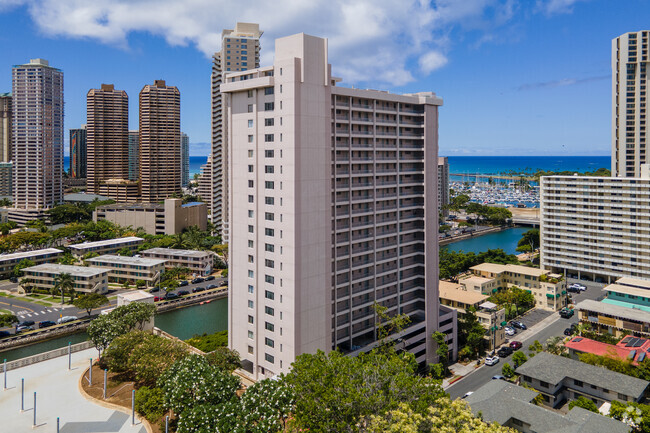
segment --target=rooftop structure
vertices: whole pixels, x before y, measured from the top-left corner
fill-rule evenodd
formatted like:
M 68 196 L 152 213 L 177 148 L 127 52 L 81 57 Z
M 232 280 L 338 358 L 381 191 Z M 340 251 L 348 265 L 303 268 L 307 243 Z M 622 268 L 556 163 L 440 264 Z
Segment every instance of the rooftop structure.
M 479 292 L 471 291 L 463 289 L 461 285 L 445 281 L 439 281 L 439 296 L 442 304 L 458 309 L 458 311 L 464 314 L 469 306 L 477 307 L 488 299 L 488 295 L 484 295 Z
M 615 345 L 602 342 L 583 337 L 574 337 L 569 341 L 565 343 L 565 347 L 567 347 L 571 356 L 576 360 L 579 353 L 587 353 L 609 357 L 615 357 L 621 360 L 631 360 L 634 365 L 636 365 L 650 355 L 650 339 L 627 336 Z
M 36 250 L 4 254 L 0 254 L 0 275 L 6 277 L 13 272 L 15 266 L 23 260 L 28 259 L 37 264 L 55 262 L 63 252 L 61 250 L 54 248 L 48 248 L 46 249 Z
M 127 237 L 91 242 L 86 242 L 67 246 L 73 254 L 80 257 L 90 252 L 95 252 L 101 254 L 114 253 L 123 248 L 128 248 L 134 250 L 139 245 L 144 242 L 144 239 L 131 236 L 132 237 Z

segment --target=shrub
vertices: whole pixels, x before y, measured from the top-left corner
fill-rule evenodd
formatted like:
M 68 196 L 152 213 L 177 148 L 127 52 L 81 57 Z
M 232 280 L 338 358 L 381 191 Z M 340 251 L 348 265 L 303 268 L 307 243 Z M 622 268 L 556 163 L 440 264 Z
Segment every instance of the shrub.
M 149 334 L 149 336 L 140 344 L 134 347 L 128 361 L 128 369 L 132 373 L 135 380 L 144 385 L 154 385 L 159 376 L 177 361 L 187 356 L 188 354 L 185 348 L 181 343 Z
M 204 334 L 200 336 L 196 335 L 185 341 L 189 344 L 195 347 L 204 352 L 211 352 L 218 348 L 222 347 L 226 347 L 228 343 L 228 331 L 221 331 L 211 334 Z
M 134 331 L 118 337 L 114 339 L 110 346 L 104 351 L 104 361 L 111 372 L 119 373 L 128 371 L 129 358 L 134 349 L 152 335 L 141 331 Z
M 598 413 L 598 408 L 596 404 L 591 400 L 583 396 L 579 396 L 577 400 L 572 400 L 574 401 L 569 402 L 569 409 L 570 411 L 573 407 L 577 406 L 582 408 L 593 412 Z
M 205 355 L 206 360 L 212 365 L 225 371 L 231 372 L 236 369 L 241 367 L 241 361 L 238 352 L 224 347 L 218 347 L 213 351 Z
M 513 377 L 515 373 L 513 368 L 507 363 L 505 363 L 502 368 L 502 375 L 506 377 L 507 378 L 511 378 Z
M 164 400 L 164 395 L 162 389 L 158 388 L 151 388 L 144 386 L 136 391 L 135 398 L 135 410 L 151 422 L 155 422 L 163 416 L 164 412 L 163 402 Z

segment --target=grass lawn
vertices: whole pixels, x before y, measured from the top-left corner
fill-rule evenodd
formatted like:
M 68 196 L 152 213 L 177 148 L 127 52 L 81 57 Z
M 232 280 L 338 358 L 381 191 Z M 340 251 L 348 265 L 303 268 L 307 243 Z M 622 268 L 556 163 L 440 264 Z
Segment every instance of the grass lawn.
M 13 314 L 13 312 L 9 310 L 5 309 L 0 309 L 0 314 Z
M 117 298 L 117 295 L 115 296 L 108 297 L 108 299 L 109 301 L 114 300 L 118 299 Z
M 31 297 L 39 299 L 44 299 L 48 297 L 48 295 L 32 293 L 32 294 L 27 295 L 27 297 Z

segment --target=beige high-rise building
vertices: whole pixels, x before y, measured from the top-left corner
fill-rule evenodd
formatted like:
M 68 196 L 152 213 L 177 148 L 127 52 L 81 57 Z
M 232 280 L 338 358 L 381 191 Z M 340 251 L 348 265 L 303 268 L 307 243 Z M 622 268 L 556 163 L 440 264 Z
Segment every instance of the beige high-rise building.
M 141 188 L 141 197 L 144 202 L 159 202 L 181 191 L 181 153 L 180 108 L 180 92 L 176 86 L 167 86 L 164 80 L 155 80 L 154 85 L 147 85 L 140 91 L 139 110 L 139 123 L 140 145 L 139 168 Z
M 12 158 L 11 150 L 12 138 L 12 97 L 11 93 L 0 93 L 0 162 L 9 162 Z
M 124 90 L 116 90 L 112 84 L 102 84 L 100 89 L 91 89 L 87 94 L 87 192 L 107 196 L 119 202 L 136 201 L 139 195 L 138 183 L 129 179 L 128 96 Z
M 404 313 L 412 319 L 410 325 L 399 334 L 401 348 L 413 352 L 420 363 L 436 361 L 433 332 L 439 329 L 437 168 L 438 108 L 443 101 L 431 92 L 403 95 L 379 91 L 338 87 L 330 71 L 326 39 L 300 34 L 276 40 L 274 66 L 227 74 L 221 87 L 227 124 L 230 240 L 229 305 L 229 346 L 240 353 L 246 370 L 256 379 L 287 371 L 299 354 L 338 349 L 350 355 L 377 345 L 377 317 L 373 306 L 375 302 L 388 308 L 390 314 Z
M 25 219 L 40 216 L 43 210 L 53 207 L 63 199 L 64 119 L 63 72 L 59 69 L 50 66 L 47 60 L 33 59 L 27 64 L 13 66 L 12 74 L 13 158 L 13 204 L 16 211 L 10 217 L 20 222 L 24 222 L 18 214 L 22 214 Z
M 449 165 L 447 157 L 438 157 L 438 207 L 439 211 L 443 216 L 447 217 L 449 212 L 446 206 L 450 203 L 449 182 Z
M 259 28 L 259 24 L 247 23 L 237 23 L 234 30 L 223 30 L 221 51 L 214 54 L 211 79 L 212 83 L 212 176 L 212 196 L 202 198 L 209 203 L 212 222 L 220 229 L 224 242 L 228 242 L 228 188 L 227 165 L 228 156 L 225 138 L 227 134 L 225 126 L 221 92 L 220 87 L 223 81 L 223 73 L 246 70 L 260 67 L 260 38 L 263 33 Z
M 200 175 L 198 181 L 198 194 L 202 201 L 208 204 L 212 195 L 213 187 L 212 166 L 213 168 L 211 155 L 209 155 L 206 164 L 202 165 Z
M 612 165 L 612 177 L 650 177 L 650 159 L 648 145 L 648 136 L 650 123 L 648 119 L 648 105 L 647 98 L 650 81 L 648 73 L 650 73 L 648 51 L 650 30 L 626 33 L 612 40 Z

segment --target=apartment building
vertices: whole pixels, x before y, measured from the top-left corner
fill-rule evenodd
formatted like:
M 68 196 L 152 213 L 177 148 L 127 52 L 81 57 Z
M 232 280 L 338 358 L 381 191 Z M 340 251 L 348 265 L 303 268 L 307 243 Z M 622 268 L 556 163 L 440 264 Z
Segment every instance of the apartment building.
M 86 125 L 82 125 L 80 128 L 74 129 L 70 129 L 70 163 L 69 176 L 75 179 L 85 179 L 87 176 L 87 136 Z
M 637 365 L 644 360 L 650 353 L 650 339 L 646 338 L 640 338 L 629 335 L 621 339 L 616 345 L 602 342 L 579 336 L 571 338 L 565 345 L 569 352 L 570 357 L 574 359 L 579 359 L 579 355 L 586 353 L 612 358 L 617 358 L 620 360 L 629 360 L 633 365 Z
M 133 285 L 138 281 L 144 281 L 147 287 L 151 287 L 157 284 L 160 280 L 161 276 L 165 269 L 166 260 L 137 257 L 132 257 L 113 255 L 104 255 L 86 260 L 91 266 L 109 269 L 108 276 L 108 282 L 121 283 L 128 282 Z
M 105 254 L 113 254 L 122 249 L 127 248 L 132 251 L 136 251 L 138 246 L 144 242 L 144 239 L 137 237 L 129 236 L 131 237 L 126 237 L 99 241 L 82 243 L 70 245 L 68 247 L 73 255 L 79 259 L 89 253 L 96 253 L 100 255 Z
M 13 200 L 14 209 L 10 213 L 10 218 L 22 223 L 27 220 L 43 216 L 44 210 L 52 207 L 61 202 L 63 198 L 64 120 L 63 71 L 50 66 L 47 60 L 33 59 L 27 64 L 15 65 L 12 70 L 12 107 L 13 141 L 12 150 L 14 195 Z
M 134 181 L 138 181 L 139 171 L 139 131 L 135 130 L 136 131 L 130 130 L 128 133 L 128 179 Z
M 650 395 L 650 382 L 572 359 L 547 353 L 542 351 L 517 368 L 516 372 L 520 377 L 520 382 L 533 388 L 542 395 L 545 405 L 555 408 L 561 406 L 568 401 L 575 400 L 581 396 L 591 400 L 599 406 L 604 403 L 614 401 L 643 403 Z
M 547 270 L 525 266 L 509 264 L 505 265 L 489 263 L 485 263 L 469 268 L 476 277 L 493 280 L 479 285 L 466 283 L 465 287 L 478 287 L 482 290 L 492 286 L 491 293 L 481 293 L 491 294 L 508 287 L 516 286 L 531 293 L 535 300 L 535 305 L 539 308 L 555 311 L 567 306 L 567 300 L 566 281 L 563 275 L 552 273 Z M 460 279 L 461 285 L 466 280 Z
M 449 204 L 450 200 L 449 187 L 449 165 L 447 157 L 438 157 L 438 205 L 439 211 L 444 217 L 448 216 L 449 212 L 445 206 Z
M 47 263 L 25 268 L 23 269 L 24 275 L 23 279 L 28 279 L 31 285 L 36 288 L 50 290 L 56 285 L 56 279 L 60 274 L 65 273 L 69 274 L 74 281 L 74 285 L 73 289 L 77 292 L 88 293 L 106 293 L 108 290 L 108 269 L 92 267 L 76 266 L 65 265 L 59 264 Z
M 140 256 L 146 258 L 160 259 L 165 261 L 166 268 L 169 269 L 176 267 L 184 267 L 189 268 L 192 273 L 199 276 L 206 276 L 212 273 L 214 256 L 214 252 L 206 251 L 188 250 L 165 248 L 152 248 L 139 252 Z
M 13 162 L 0 162 L 0 197 L 5 197 L 11 199 L 13 196 Z
M 142 228 L 146 233 L 155 235 L 159 234 L 176 235 L 193 226 L 197 226 L 201 230 L 207 230 L 207 204 L 200 202 L 182 203 L 182 199 L 167 199 L 162 203 L 113 204 L 98 206 L 93 213 L 93 221 L 107 220 L 122 227 Z
M 12 145 L 12 93 L 0 93 L 0 162 L 8 162 L 12 160 L 12 153 L 11 149 Z
M 540 230 L 541 250 L 540 263 L 543 268 L 578 278 L 586 277 L 592 280 L 610 283 L 621 277 L 627 276 L 650 279 L 650 208 L 646 204 L 650 198 L 650 179 L 585 177 L 571 176 L 551 176 L 541 178 L 540 203 L 541 213 Z
M 189 183 L 189 136 L 185 133 L 181 133 L 181 186 L 184 188 L 188 187 Z
M 168 86 L 164 80 L 155 80 L 154 85 L 147 85 L 141 90 L 139 98 L 139 125 L 140 148 L 139 167 L 142 201 L 150 203 L 160 201 L 181 192 L 181 153 L 180 108 L 180 92 L 176 86 Z
M 21 261 L 26 259 L 30 260 L 36 264 L 49 263 L 55 263 L 63 252 L 61 250 L 54 248 L 45 249 L 21 252 L 4 254 L 0 254 L 0 276 L 7 278 L 11 276 L 16 265 L 18 265 Z
M 228 216 L 228 148 L 226 141 L 227 134 L 221 85 L 224 81 L 224 73 L 247 70 L 260 67 L 260 38 L 263 33 L 259 28 L 259 24 L 249 23 L 236 23 L 235 29 L 223 29 L 221 51 L 215 53 L 213 57 L 212 73 L 211 77 L 212 89 L 212 165 L 209 170 L 212 176 L 211 196 L 201 196 L 210 206 L 211 219 L 221 233 L 224 243 L 229 241 Z
M 376 345 L 377 321 L 374 302 L 387 307 L 390 314 L 402 313 L 411 317 L 411 325 L 399 335 L 406 349 L 414 353 L 418 362 L 436 362 L 435 344 L 430 337 L 439 325 L 438 276 L 437 135 L 439 98 L 431 92 L 401 95 L 378 91 L 338 87 L 328 65 L 327 40 L 303 34 L 277 39 L 274 66 L 227 74 L 221 87 L 227 116 L 230 242 L 229 287 L 247 287 L 247 291 L 232 290 L 229 297 L 229 345 L 241 354 L 245 367 L 255 379 L 287 371 L 298 354 L 337 349 L 352 355 Z
M 612 177 L 645 178 L 650 177 L 650 169 L 647 149 L 648 139 L 646 134 L 650 125 L 647 115 L 647 94 L 650 81 L 650 70 L 648 56 L 648 40 L 650 31 L 628 32 L 612 40 L 611 60 L 612 72 Z

